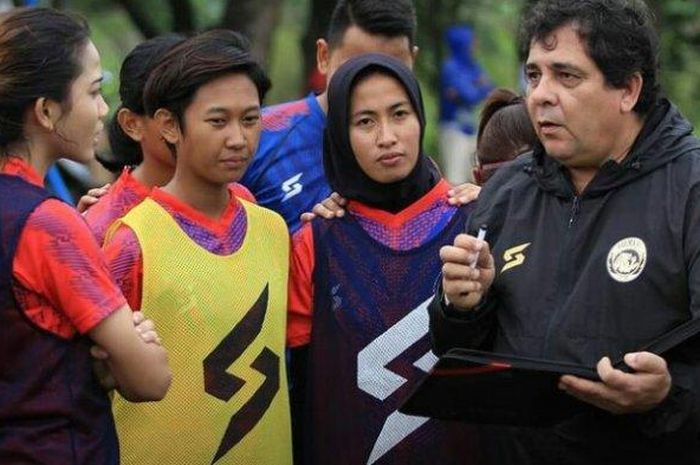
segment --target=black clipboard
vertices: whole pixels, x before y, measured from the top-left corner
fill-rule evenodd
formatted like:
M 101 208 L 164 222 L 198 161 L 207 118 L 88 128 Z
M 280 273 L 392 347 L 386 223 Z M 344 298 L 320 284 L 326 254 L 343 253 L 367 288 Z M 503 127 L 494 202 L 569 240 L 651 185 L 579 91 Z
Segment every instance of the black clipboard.
M 440 358 L 429 374 L 419 384 L 399 410 L 404 414 L 481 424 L 536 426 L 551 426 L 578 414 L 591 411 L 595 408 L 578 400 L 557 388 L 559 379 L 564 373 L 599 381 L 595 368 L 582 365 L 465 349 L 452 349 Z M 692 339 L 700 332 L 700 319 L 692 319 L 676 327 L 637 350 L 647 351 L 661 355 Z M 613 360 L 613 365 L 625 371 L 631 371 L 620 358 Z

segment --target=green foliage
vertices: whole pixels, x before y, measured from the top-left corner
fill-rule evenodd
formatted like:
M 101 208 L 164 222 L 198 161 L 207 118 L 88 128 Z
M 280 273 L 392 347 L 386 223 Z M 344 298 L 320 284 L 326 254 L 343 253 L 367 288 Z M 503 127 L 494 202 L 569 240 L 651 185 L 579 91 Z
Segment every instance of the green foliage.
M 301 39 L 305 31 L 307 0 L 287 0 L 282 13 L 282 19 L 274 33 L 274 38 L 272 43 L 270 64 L 268 70 L 273 86 L 266 100 L 267 104 L 277 103 L 296 99 L 301 97 L 305 77 L 303 75 L 303 60 L 301 46 Z
M 195 10 L 197 13 L 195 27 L 199 30 L 207 29 L 219 23 L 225 8 L 225 1 L 193 0 L 192 2 Z
M 678 0 L 657 1 L 653 2 L 661 29 L 661 77 L 662 85 L 670 98 L 680 109 L 689 120 L 694 123 L 697 135 L 700 122 L 700 108 L 698 104 L 700 100 L 700 3 L 696 1 Z
M 488 75 L 496 86 L 512 88 L 517 91 L 520 68 L 517 53 L 516 34 L 520 9 L 520 1 L 511 0 L 499 2 L 497 8 L 483 6 L 478 9 L 474 22 L 478 41 L 476 56 Z
M 116 110 L 120 102 L 118 93 L 119 89 L 119 72 L 123 59 L 130 50 L 143 39 L 133 26 L 127 15 L 119 8 L 114 7 L 110 8 L 104 8 L 89 14 L 89 20 L 91 27 L 93 41 L 100 52 L 103 72 L 105 79 L 102 87 L 103 95 L 110 108 L 110 115 Z

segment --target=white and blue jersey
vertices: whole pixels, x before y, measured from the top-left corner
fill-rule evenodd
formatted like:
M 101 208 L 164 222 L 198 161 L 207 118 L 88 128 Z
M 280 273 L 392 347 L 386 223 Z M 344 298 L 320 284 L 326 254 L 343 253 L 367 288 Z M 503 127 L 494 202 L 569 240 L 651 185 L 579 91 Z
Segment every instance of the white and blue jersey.
M 302 213 L 311 211 L 314 205 L 328 197 L 331 191 L 323 169 L 323 134 L 326 123 L 326 116 L 313 93 L 303 99 L 268 107 L 263 110 L 263 129 L 258 150 L 252 162 L 240 182 L 254 194 L 258 204 L 275 211 L 283 217 L 292 234 L 302 226 L 299 218 Z

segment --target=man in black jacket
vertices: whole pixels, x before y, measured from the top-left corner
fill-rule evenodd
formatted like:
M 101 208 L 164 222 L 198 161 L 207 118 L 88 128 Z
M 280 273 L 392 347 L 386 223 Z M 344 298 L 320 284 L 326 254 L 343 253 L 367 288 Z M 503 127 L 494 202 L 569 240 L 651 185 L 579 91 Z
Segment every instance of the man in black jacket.
M 596 408 L 549 428 L 491 428 L 484 431 L 485 453 L 495 463 L 539 464 L 548 463 L 700 463 L 700 348 L 687 346 L 664 357 L 637 350 L 658 335 L 692 318 L 700 318 L 700 143 L 692 134 L 692 127 L 668 101 L 658 96 L 658 43 L 647 7 L 640 1 L 614 0 L 542 0 L 524 15 L 521 32 L 521 55 L 526 64 L 528 111 L 541 143 L 532 153 L 501 169 L 483 190 L 471 222 L 472 233 L 482 224 L 489 225 L 485 242 L 463 234 L 440 252 L 444 263 L 442 289 L 430 307 L 431 329 L 437 354 L 458 346 L 596 366 L 602 383 L 567 375 L 561 378 L 559 388 Z M 610 360 L 622 355 L 632 374 L 613 368 Z

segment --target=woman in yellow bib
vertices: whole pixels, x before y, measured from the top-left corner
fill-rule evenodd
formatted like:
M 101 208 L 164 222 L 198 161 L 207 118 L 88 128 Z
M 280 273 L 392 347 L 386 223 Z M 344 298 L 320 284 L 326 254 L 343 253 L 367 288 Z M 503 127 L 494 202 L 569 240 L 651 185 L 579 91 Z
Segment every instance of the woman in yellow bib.
M 284 221 L 275 213 L 236 197 L 229 185 L 240 178 L 256 150 L 261 129 L 261 102 L 270 84 L 262 69 L 250 56 L 245 39 L 232 31 L 212 31 L 193 37 L 172 49 L 150 76 L 143 94 L 146 111 L 157 123 L 176 160 L 175 176 L 164 188 L 156 188 L 148 198 L 130 212 L 107 233 L 106 251 L 112 270 L 131 304 L 157 323 L 163 342 L 169 350 L 174 380 L 168 397 L 159 404 L 132 406 L 118 397 L 113 404 L 124 464 L 155 465 L 265 464 L 282 465 L 291 463 L 291 437 L 284 354 L 289 256 L 289 239 Z

